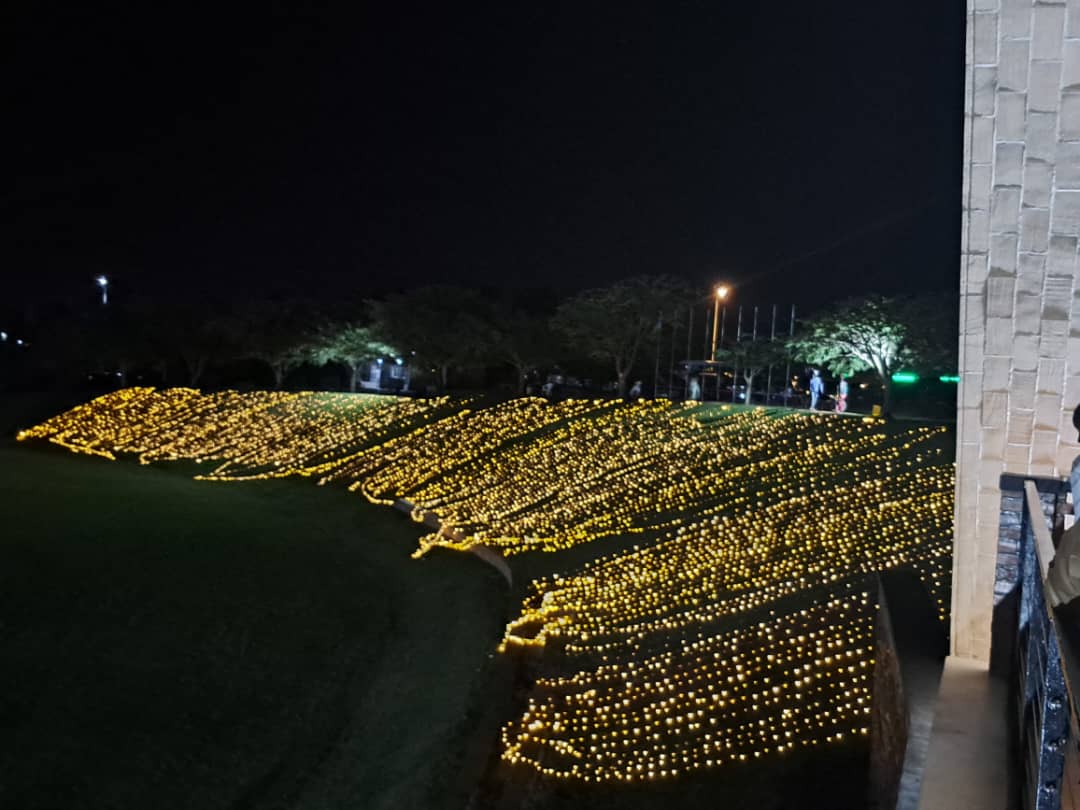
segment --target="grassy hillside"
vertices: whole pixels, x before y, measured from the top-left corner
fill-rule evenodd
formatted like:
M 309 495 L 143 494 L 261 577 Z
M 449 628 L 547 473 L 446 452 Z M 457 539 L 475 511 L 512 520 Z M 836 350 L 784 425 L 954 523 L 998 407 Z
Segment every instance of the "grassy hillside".
M 943 622 L 947 619 L 952 498 L 951 436 L 944 427 L 783 410 L 648 402 L 514 400 L 497 404 L 326 394 L 127 389 L 57 416 L 19 435 L 23 442 L 45 439 L 91 459 L 65 459 L 43 449 L 11 456 L 13 509 L 24 529 L 10 551 L 17 563 L 43 545 L 77 593 L 79 572 L 90 571 L 86 636 L 112 632 L 144 597 L 167 601 L 123 637 L 136 647 L 181 631 L 159 671 L 181 673 L 166 730 L 198 700 L 187 692 L 239 695 L 235 682 L 254 678 L 268 700 L 226 717 L 225 727 L 259 726 L 204 751 L 214 767 L 236 760 L 214 796 L 242 807 L 436 806 L 561 807 L 647 806 L 654 802 L 707 807 L 714 800 L 788 807 L 799 795 L 774 787 L 808 773 L 837 774 L 804 787 L 803 795 L 832 796 L 836 807 L 859 806 L 871 721 L 877 572 L 905 568 L 920 577 Z M 21 689 L 56 651 L 77 610 L 68 608 L 27 636 Z M 28 614 L 49 616 L 53 603 L 34 598 L 51 574 L 19 577 L 8 603 Z M 510 593 L 475 557 L 447 552 L 481 548 L 508 557 L 516 579 Z M 436 528 L 423 535 L 399 513 L 375 506 L 397 504 Z M 201 760 L 185 748 L 174 774 L 198 774 Z M 156 759 L 138 764 L 154 790 L 163 786 Z M 110 578 L 117 570 L 136 596 L 114 596 Z M 287 478 L 308 478 L 331 487 L 323 492 Z M 194 737 L 211 740 L 205 720 Z M 57 738 L 71 714 L 53 722 Z M 42 509 L 45 492 L 59 507 Z M 35 765 L 42 774 L 61 759 Z
M 445 554 L 419 565 L 408 558 L 418 534 L 407 520 L 341 493 L 281 482 L 223 488 L 190 480 L 190 470 L 142 468 L 36 448 L 1 446 L 0 499 L 5 529 L 0 535 L 0 722 L 6 733 L 0 752 L 0 807 L 124 808 L 460 807 L 465 800 L 457 777 L 467 745 L 470 706 L 481 703 L 505 610 L 505 584 L 473 557 Z

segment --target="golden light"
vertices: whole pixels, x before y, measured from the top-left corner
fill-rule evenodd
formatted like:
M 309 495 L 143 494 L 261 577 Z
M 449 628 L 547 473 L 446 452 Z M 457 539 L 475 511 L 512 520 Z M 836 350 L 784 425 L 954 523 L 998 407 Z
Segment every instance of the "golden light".
M 414 557 L 438 546 L 462 551 L 482 546 L 509 557 L 527 552 L 557 552 L 590 543 L 613 543 L 614 553 L 600 552 L 582 567 L 535 580 L 504 633 L 499 652 L 545 657 L 526 706 L 502 728 L 502 760 L 554 779 L 617 784 L 661 780 L 865 736 L 871 717 L 876 605 L 866 585 L 873 573 L 903 567 L 919 575 L 946 622 L 950 578 L 954 472 L 943 451 L 945 428 L 924 426 L 887 434 L 878 418 L 848 419 L 818 413 L 703 407 L 691 402 L 517 399 L 480 409 L 469 401 L 305 392 L 202 393 L 192 389 L 129 388 L 99 398 L 18 434 L 109 459 L 132 455 L 142 463 L 186 459 L 212 463 L 200 480 L 223 482 L 295 476 L 340 483 L 376 504 L 412 503 L 414 520 L 435 516 L 441 528 L 421 538 Z

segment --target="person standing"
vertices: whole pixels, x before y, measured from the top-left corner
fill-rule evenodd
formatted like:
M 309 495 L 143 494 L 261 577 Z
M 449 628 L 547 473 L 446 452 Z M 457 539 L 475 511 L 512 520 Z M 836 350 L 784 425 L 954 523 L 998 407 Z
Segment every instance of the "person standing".
M 836 409 L 837 412 L 841 413 L 845 412 L 847 408 L 848 386 L 847 380 L 841 375 L 838 383 Z
M 1055 608 L 1068 605 L 1070 617 L 1076 619 L 1080 602 L 1075 601 L 1080 594 L 1080 519 L 1069 530 L 1064 532 L 1058 542 L 1054 558 L 1050 563 L 1046 580 L 1046 592 L 1050 606 Z M 1075 515 L 1078 508 L 1077 498 L 1080 494 L 1080 455 L 1074 461 L 1069 475 L 1070 487 L 1073 498 L 1073 509 Z M 1073 411 L 1073 426 L 1078 432 L 1078 440 L 1080 440 L 1080 405 Z
M 810 410 L 816 410 L 817 404 L 820 397 L 824 390 L 824 382 L 820 375 L 819 369 L 812 369 L 812 375 L 809 382 L 810 400 Z

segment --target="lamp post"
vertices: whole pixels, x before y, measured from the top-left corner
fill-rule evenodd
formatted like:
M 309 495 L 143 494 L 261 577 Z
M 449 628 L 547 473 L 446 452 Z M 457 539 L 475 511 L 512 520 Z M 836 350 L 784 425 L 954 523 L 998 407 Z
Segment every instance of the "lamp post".
M 721 301 L 726 301 L 729 293 L 728 285 L 720 284 L 715 288 L 712 339 L 710 362 L 716 364 L 718 325 L 720 329 L 720 339 L 723 340 L 723 323 L 726 319 L 726 306 L 721 315 L 720 308 Z M 719 400 L 720 382 L 720 374 L 719 367 L 714 364 L 715 378 L 716 399 Z
M 95 281 L 101 290 L 102 300 L 102 305 L 105 306 L 108 302 L 108 286 L 109 282 L 106 276 L 100 275 L 96 277 Z
M 717 343 L 717 330 L 720 319 L 720 302 L 726 300 L 730 289 L 725 285 L 721 284 L 715 288 L 713 322 L 713 329 L 710 361 L 714 363 L 716 359 Z

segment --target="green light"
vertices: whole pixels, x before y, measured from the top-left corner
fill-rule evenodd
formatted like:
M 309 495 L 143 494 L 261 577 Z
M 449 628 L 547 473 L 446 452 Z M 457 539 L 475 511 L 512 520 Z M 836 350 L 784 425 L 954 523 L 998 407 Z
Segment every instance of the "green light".
M 941 375 L 939 378 L 940 381 L 944 383 L 959 383 L 960 379 L 959 376 L 953 375 Z
M 917 382 L 919 378 L 918 375 L 913 372 L 898 372 L 893 374 L 891 378 L 893 382 L 898 383 L 904 383 L 904 384 Z

